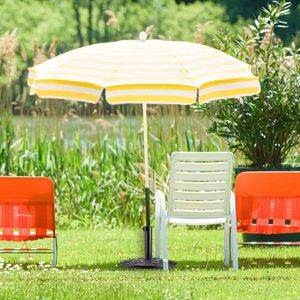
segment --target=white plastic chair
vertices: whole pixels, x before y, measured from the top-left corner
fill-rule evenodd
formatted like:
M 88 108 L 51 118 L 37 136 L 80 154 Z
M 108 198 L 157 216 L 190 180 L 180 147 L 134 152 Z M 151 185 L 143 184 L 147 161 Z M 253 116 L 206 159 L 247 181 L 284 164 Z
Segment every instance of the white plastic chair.
M 229 152 L 174 152 L 171 157 L 171 164 L 168 207 L 166 211 L 165 204 L 165 196 L 159 189 L 155 193 L 156 238 L 155 257 L 160 258 L 160 230 L 162 234 L 162 247 L 163 269 L 168 271 L 167 232 L 166 224 L 171 223 L 181 225 L 201 225 L 224 224 L 224 264 L 229 267 L 230 255 L 230 224 L 231 226 L 231 252 L 233 267 L 234 270 L 238 270 L 237 238 L 235 200 L 234 194 L 231 190 L 233 161 L 233 154 Z

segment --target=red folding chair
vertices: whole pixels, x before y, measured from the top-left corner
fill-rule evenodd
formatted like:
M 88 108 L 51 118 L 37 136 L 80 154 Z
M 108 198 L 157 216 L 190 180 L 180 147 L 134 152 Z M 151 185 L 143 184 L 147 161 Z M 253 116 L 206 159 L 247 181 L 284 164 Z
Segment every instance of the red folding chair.
M 51 179 L 44 177 L 0 177 L 0 241 L 13 241 L 18 242 L 23 241 L 26 246 L 26 241 L 30 241 L 48 238 L 53 238 L 53 248 L 27 248 L 4 248 L 0 249 L 0 253 L 53 253 L 53 267 L 56 267 L 57 259 L 57 242 L 55 232 L 54 190 L 54 185 Z
M 265 235 L 276 234 L 282 235 L 283 234 L 300 232 L 300 172 L 245 172 L 237 175 L 235 186 L 237 225 L 238 232 L 252 234 L 261 234 Z M 279 241 L 277 242 L 244 242 L 244 244 L 300 244 L 300 241 Z

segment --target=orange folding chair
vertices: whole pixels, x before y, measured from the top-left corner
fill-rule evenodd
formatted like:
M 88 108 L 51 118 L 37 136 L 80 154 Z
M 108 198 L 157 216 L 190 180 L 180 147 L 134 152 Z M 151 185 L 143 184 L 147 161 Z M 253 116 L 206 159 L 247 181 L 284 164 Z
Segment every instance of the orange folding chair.
M 235 186 L 237 225 L 237 230 L 241 233 L 271 235 L 269 234 L 282 235 L 292 233 L 300 232 L 300 172 L 245 172 L 237 175 Z M 299 245 L 300 241 L 285 241 L 279 238 L 280 241 L 245 242 L 242 244 L 292 244 Z
M 27 248 L 4 248 L 0 249 L 0 253 L 53 253 L 53 267 L 56 267 L 57 259 L 57 242 L 55 232 L 54 190 L 54 185 L 51 179 L 44 177 L 0 177 L 0 241 L 13 241 L 18 242 L 23 241 L 26 246 L 26 241 L 39 240 L 37 239 L 53 238 L 53 248 Z

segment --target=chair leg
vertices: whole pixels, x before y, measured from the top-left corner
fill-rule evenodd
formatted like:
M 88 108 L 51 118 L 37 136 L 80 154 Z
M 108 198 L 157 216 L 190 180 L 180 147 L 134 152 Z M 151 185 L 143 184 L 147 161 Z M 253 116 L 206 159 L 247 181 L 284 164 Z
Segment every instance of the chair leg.
M 160 258 L 160 241 L 161 223 L 160 206 L 160 200 L 158 196 L 159 195 L 156 195 L 155 202 L 155 256 L 156 258 Z
M 53 263 L 52 261 L 53 268 L 56 268 L 57 264 L 57 239 L 55 238 L 53 238 Z
M 160 227 L 161 227 L 159 223 L 154 224 L 156 225 L 155 232 L 155 256 L 156 258 L 160 258 Z M 160 220 L 159 221 L 160 223 Z
M 166 219 L 165 214 L 163 214 L 161 215 L 161 219 L 162 237 L 162 250 L 163 266 L 163 270 L 167 271 L 169 270 L 168 257 L 168 251 L 167 249 L 168 245 L 167 238 L 167 234 Z
M 237 237 L 237 230 L 236 213 L 235 196 L 233 192 L 231 192 L 230 202 L 231 218 L 231 253 L 232 257 L 233 269 L 237 271 L 238 269 L 238 256 Z
M 224 223 L 224 264 L 225 266 L 229 266 L 230 256 L 230 236 L 229 223 L 227 218 L 225 225 Z
M 238 269 L 238 252 L 237 239 L 237 235 L 236 220 L 232 221 L 231 232 L 231 246 L 232 260 L 233 268 L 236 272 Z

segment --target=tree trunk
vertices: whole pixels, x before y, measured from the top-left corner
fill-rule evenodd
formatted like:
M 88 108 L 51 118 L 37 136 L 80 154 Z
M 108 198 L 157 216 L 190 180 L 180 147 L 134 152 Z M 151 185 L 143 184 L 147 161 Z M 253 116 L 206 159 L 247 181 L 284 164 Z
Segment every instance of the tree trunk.
M 79 0 L 73 0 L 73 8 L 75 16 L 76 24 L 77 38 L 80 45 L 81 46 L 83 46 L 84 43 L 83 38 L 81 27 L 82 27 L 81 24 L 80 6 Z
M 88 26 L 87 30 L 88 38 L 88 43 L 91 44 L 93 43 L 93 12 L 94 0 L 89 0 L 88 5 Z

